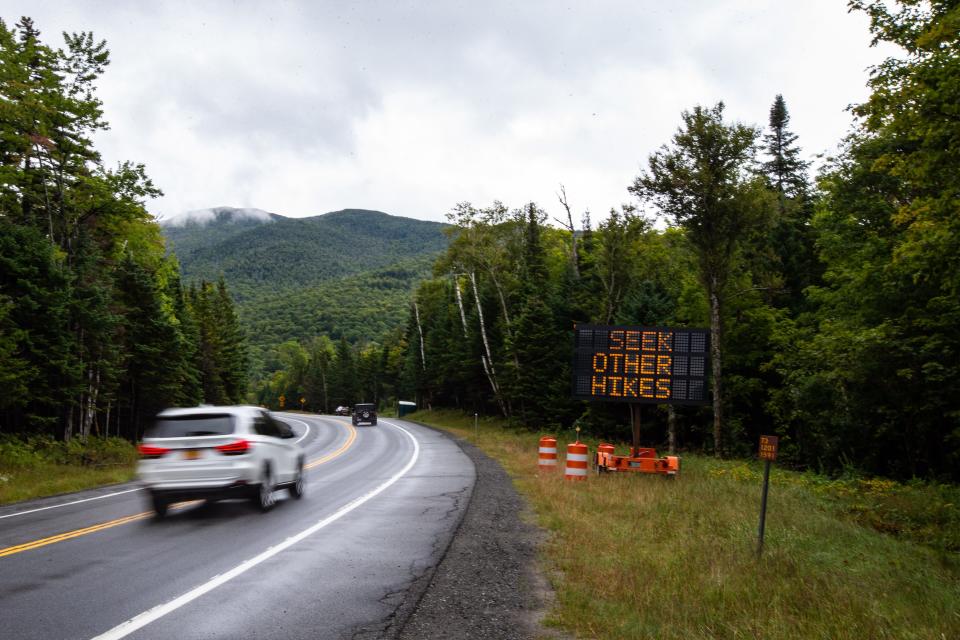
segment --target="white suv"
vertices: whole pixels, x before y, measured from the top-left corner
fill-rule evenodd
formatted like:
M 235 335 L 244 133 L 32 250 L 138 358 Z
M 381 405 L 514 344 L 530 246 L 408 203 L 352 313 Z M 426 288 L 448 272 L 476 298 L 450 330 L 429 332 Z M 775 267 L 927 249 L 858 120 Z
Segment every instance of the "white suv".
M 218 499 L 236 497 L 250 498 L 261 510 L 268 510 L 274 503 L 273 491 L 284 486 L 294 498 L 301 498 L 304 490 L 304 452 L 295 440 L 296 435 L 287 424 L 276 419 L 267 411 L 258 407 L 239 406 L 235 407 L 208 407 L 169 409 L 160 413 L 138 447 L 141 459 L 138 466 L 138 476 L 150 493 L 152 505 L 159 518 L 165 516 L 169 503 L 192 499 Z

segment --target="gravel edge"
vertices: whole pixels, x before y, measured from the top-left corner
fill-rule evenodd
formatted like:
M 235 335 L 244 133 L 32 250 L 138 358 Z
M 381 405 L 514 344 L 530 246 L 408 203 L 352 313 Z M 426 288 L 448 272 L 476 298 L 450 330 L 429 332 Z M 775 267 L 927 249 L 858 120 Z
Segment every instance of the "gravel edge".
M 450 544 L 432 573 L 422 576 L 407 592 L 407 597 L 394 616 L 396 630 L 385 637 L 413 640 L 429 638 L 460 639 L 490 638 L 500 640 L 520 640 L 567 637 L 542 627 L 541 622 L 554 594 L 537 565 L 538 549 L 547 535 L 531 522 L 531 511 L 525 499 L 514 488 L 511 478 L 499 464 L 467 440 L 422 423 L 415 423 L 443 433 L 455 441 L 476 466 L 476 481 L 466 511 L 451 537 Z

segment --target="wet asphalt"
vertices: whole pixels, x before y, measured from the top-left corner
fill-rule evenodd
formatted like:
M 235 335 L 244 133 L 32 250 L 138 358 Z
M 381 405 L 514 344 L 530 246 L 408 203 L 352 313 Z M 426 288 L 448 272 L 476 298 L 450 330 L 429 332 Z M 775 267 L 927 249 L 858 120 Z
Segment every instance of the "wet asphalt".
M 419 620 L 439 620 L 428 606 L 443 574 L 443 562 L 456 548 L 450 541 L 467 531 L 461 526 L 477 479 L 475 462 L 448 436 L 409 422 L 382 418 L 376 427 L 358 427 L 350 448 L 308 470 L 307 495 L 299 502 L 278 491 L 278 505 L 262 514 L 245 501 L 198 503 L 174 510 L 163 521 L 150 516 L 145 494 L 135 483 L 0 507 L 0 636 L 6 639 L 109 638 L 332 638 L 449 637 L 439 627 L 414 631 Z M 344 447 L 352 432 L 347 418 L 284 413 L 283 417 L 302 436 L 308 462 L 321 460 Z M 474 584 L 479 587 L 489 576 L 478 572 Z M 11 553 L 10 548 L 31 543 L 37 546 Z M 518 637 L 486 634 L 478 637 Z

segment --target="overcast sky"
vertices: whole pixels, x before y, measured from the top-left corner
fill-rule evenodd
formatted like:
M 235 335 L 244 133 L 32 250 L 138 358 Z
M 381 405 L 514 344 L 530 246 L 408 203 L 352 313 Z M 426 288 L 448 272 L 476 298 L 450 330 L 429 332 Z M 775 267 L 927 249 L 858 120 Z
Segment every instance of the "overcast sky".
M 344 208 L 367 208 L 415 218 L 439 220 L 460 200 L 483 206 L 498 198 L 514 208 L 532 200 L 559 216 L 556 192 L 562 182 L 576 214 L 589 207 L 595 221 L 630 197 L 626 190 L 653 150 L 671 139 L 683 109 L 725 101 L 730 119 L 764 126 L 775 94 L 783 94 L 806 157 L 833 150 L 852 124 L 846 106 L 866 98 L 867 67 L 880 61 L 881 51 L 869 48 L 868 22 L 862 14 L 847 14 L 845 0 L 584 1 L 286 2 L 229 2 L 1 0 L 0 16 L 11 25 L 23 14 L 33 17 L 47 44 L 62 46 L 61 31 L 91 30 L 109 44 L 112 62 L 98 85 L 111 129 L 96 140 L 107 164 L 123 160 L 141 161 L 166 196 L 149 203 L 150 212 L 163 217 L 214 206 L 254 207 L 298 218 Z

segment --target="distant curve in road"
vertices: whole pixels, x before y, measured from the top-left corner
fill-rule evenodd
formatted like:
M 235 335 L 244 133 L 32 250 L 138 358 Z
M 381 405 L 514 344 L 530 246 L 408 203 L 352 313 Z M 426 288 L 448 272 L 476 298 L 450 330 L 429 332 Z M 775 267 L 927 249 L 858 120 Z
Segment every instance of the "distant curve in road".
M 145 493 L 132 484 L 0 508 L 0 603 L 4 638 L 350 638 L 361 629 L 374 635 L 396 623 L 394 617 L 412 584 L 438 562 L 469 500 L 475 477 L 473 464 L 447 436 L 408 422 L 381 419 L 379 426 L 354 428 L 342 417 L 281 414 L 301 435 L 308 461 L 307 494 L 302 500 L 283 499 L 267 514 L 258 513 L 247 502 L 188 503 L 159 521 L 149 516 Z

